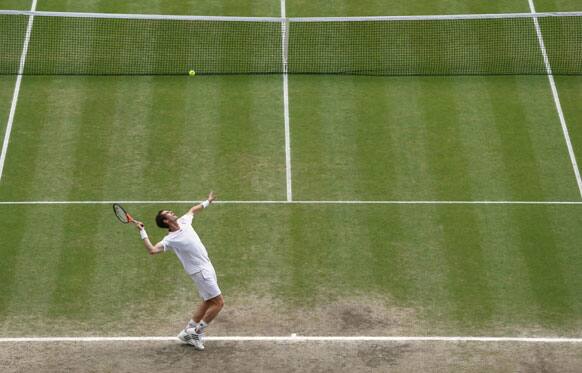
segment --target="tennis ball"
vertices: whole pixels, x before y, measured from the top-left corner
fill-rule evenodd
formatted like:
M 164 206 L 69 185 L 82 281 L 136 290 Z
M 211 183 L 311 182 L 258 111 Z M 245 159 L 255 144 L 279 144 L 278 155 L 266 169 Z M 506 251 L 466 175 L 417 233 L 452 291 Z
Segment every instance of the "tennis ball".
M 193 70 L 189 70 L 189 76 L 195 76 L 196 74 L 197 73 Z

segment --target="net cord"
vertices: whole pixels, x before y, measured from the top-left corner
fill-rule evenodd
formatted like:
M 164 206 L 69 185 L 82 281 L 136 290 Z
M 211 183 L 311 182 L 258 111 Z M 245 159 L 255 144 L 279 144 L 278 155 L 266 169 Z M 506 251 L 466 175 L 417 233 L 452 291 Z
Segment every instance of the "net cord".
M 11 10 L 0 10 L 0 15 L 19 15 L 28 16 L 51 17 L 92 18 L 125 19 L 166 20 L 201 21 L 249 22 L 268 22 L 281 23 L 304 22 L 355 22 L 378 21 L 408 21 L 474 19 L 501 19 L 524 18 L 569 17 L 577 17 L 582 16 L 582 12 L 556 12 L 534 13 L 509 13 L 485 14 L 430 15 L 412 16 L 379 16 L 357 17 L 310 17 L 294 18 L 272 17 L 247 17 L 225 16 L 197 16 L 175 15 L 137 14 L 93 13 L 59 12 L 37 11 Z

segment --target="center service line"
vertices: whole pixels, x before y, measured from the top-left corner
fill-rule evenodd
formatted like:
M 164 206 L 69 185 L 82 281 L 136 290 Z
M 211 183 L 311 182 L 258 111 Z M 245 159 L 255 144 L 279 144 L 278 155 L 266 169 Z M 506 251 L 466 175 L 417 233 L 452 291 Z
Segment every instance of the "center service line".
M 287 201 L 292 201 L 292 185 L 291 162 L 290 130 L 289 107 L 288 80 L 288 36 L 290 24 L 286 19 L 286 7 L 285 0 L 281 0 L 281 16 L 284 21 L 281 23 L 282 31 L 282 51 L 283 73 L 283 93 L 284 113 L 285 135 L 285 149 L 286 171 L 286 191 Z

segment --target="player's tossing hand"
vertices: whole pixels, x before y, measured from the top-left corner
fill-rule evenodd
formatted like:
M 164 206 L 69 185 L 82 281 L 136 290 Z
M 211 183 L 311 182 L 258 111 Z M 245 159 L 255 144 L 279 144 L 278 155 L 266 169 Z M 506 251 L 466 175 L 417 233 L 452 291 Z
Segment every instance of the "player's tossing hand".
M 215 200 L 215 196 L 213 192 L 211 191 L 208 196 L 207 200 L 211 203 Z

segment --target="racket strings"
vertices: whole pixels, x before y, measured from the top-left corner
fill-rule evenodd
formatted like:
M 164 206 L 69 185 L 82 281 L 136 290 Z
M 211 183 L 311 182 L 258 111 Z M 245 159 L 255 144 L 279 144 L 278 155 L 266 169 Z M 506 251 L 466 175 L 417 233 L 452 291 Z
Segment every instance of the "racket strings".
M 126 212 L 120 205 L 116 204 L 113 207 L 115 213 L 117 217 L 120 221 L 124 223 L 128 223 L 129 221 L 128 215 Z

